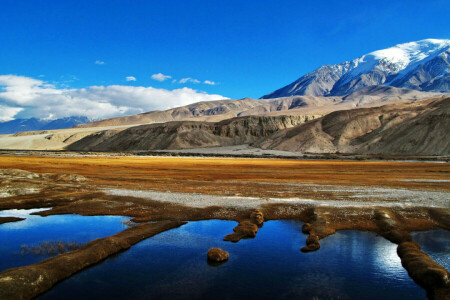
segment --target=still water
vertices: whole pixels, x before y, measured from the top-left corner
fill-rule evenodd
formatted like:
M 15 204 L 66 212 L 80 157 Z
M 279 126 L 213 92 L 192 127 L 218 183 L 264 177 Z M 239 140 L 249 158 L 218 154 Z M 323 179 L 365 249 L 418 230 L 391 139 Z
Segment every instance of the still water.
M 450 270 L 450 231 L 441 229 L 437 230 L 416 232 L 411 233 L 413 240 L 419 244 L 423 252 L 427 254 L 435 261 L 444 267 L 448 270 Z
M 232 232 L 237 223 L 230 221 L 209 220 L 205 221 L 191 222 L 179 228 L 168 231 L 148 239 L 117 255 L 62 282 L 38 299 L 289 299 L 293 298 L 306 299 L 426 299 L 425 291 L 415 284 L 401 265 L 400 260 L 396 253 L 396 245 L 370 232 L 348 231 L 341 231 L 321 241 L 321 249 L 316 252 L 304 254 L 298 250 L 304 245 L 306 236 L 301 233 L 302 222 L 288 221 L 269 221 L 259 230 L 255 239 L 243 240 L 236 244 L 222 241 L 225 235 Z M 206 251 L 212 247 L 220 247 L 230 253 L 229 261 L 219 266 L 209 266 L 206 261 Z
M 25 245 L 29 247 L 36 246 L 43 242 L 74 242 L 83 244 L 97 238 L 109 236 L 121 231 L 126 227 L 122 222 L 131 218 L 116 216 L 91 216 L 69 215 L 59 215 L 43 217 L 29 214 L 41 210 L 37 209 L 32 210 L 8 210 L 0 211 L 0 216 L 13 216 L 25 218 L 25 220 L 11 223 L 0 224 L 0 271 L 7 269 L 36 263 L 44 259 L 49 257 L 49 255 L 35 255 L 31 253 L 21 254 L 21 247 Z

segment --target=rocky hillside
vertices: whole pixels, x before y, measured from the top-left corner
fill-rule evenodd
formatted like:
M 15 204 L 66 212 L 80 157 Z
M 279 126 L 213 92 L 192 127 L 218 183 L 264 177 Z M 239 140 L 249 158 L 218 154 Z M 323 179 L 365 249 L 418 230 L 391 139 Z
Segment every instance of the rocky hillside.
M 372 154 L 425 155 L 450 155 L 450 97 L 448 97 L 409 104 L 357 109 L 333 112 L 323 117 L 292 128 L 280 131 L 263 140 L 256 141 L 254 145 L 263 148 L 305 153 L 349 153 Z
M 428 98 L 438 95 L 434 93 L 421 92 L 409 89 L 402 89 L 391 87 L 380 86 L 376 87 L 367 87 L 352 94 L 345 96 L 327 97 L 305 96 L 293 96 L 271 99 L 253 99 L 247 98 L 239 100 L 220 100 L 216 101 L 200 102 L 185 106 L 175 108 L 164 111 L 156 111 L 135 115 L 102 120 L 76 126 L 78 128 L 118 126 L 158 123 L 189 120 L 196 121 L 216 122 L 236 117 L 245 116 L 298 115 L 322 115 L 337 110 L 349 109 L 367 105 L 373 106 L 382 105 L 391 102 L 414 101 Z
M 343 96 L 348 95 L 366 87 L 383 85 L 424 91 L 445 92 L 450 92 L 450 62 L 450 40 L 427 39 L 415 42 L 400 44 L 393 47 L 369 53 L 353 60 L 334 65 L 325 65 L 307 74 L 290 84 L 262 97 L 265 99 L 300 95 L 323 96 Z
M 252 116 L 233 118 L 218 122 L 180 121 L 137 126 L 122 130 L 106 130 L 91 134 L 68 146 L 68 150 L 89 151 L 113 151 L 170 150 L 209 147 L 222 147 L 247 144 L 264 149 L 304 153 L 341 153 L 403 155 L 450 155 L 450 97 L 441 97 L 413 103 L 391 105 L 336 111 L 319 118 L 315 116 Z
M 251 116 L 230 119 L 219 122 L 179 121 L 138 126 L 129 128 L 120 132 L 112 130 L 103 131 L 87 136 L 80 140 L 66 147 L 71 150 L 84 151 L 127 151 L 150 150 L 179 149 L 247 144 L 254 142 L 260 138 L 267 137 L 276 132 L 283 129 L 290 128 L 309 121 L 315 118 L 315 116 L 294 116 L 260 117 Z

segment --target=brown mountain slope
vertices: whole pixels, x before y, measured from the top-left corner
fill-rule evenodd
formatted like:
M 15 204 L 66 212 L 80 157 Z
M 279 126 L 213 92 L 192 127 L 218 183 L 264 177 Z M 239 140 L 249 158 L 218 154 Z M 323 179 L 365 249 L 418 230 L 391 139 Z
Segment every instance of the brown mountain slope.
M 297 96 L 269 99 L 253 99 L 247 98 L 239 100 L 225 100 L 201 102 L 196 103 L 163 111 L 156 111 L 135 115 L 102 120 L 76 126 L 78 128 L 98 127 L 132 125 L 158 123 L 189 120 L 198 121 L 217 122 L 223 120 L 241 116 L 260 115 L 323 115 L 333 111 L 347 109 L 364 106 L 379 106 L 387 103 L 400 102 L 409 102 L 437 96 L 439 94 L 433 93 L 428 93 L 405 89 L 383 86 L 377 86 L 373 87 L 367 87 L 353 94 L 343 97 L 331 97 Z
M 260 138 L 269 136 L 277 131 L 299 125 L 308 121 L 312 120 L 315 116 L 296 116 L 260 117 L 251 116 L 230 119 L 215 123 L 209 122 L 187 121 L 178 121 L 155 124 L 137 126 L 129 128 L 120 132 L 108 130 L 93 134 L 82 139 L 68 146 L 68 150 L 89 151 L 128 151 L 151 150 L 176 149 L 183 149 L 201 147 L 226 146 L 245 144 L 253 142 Z
M 422 155 L 450 155 L 450 98 L 446 97 L 408 104 L 356 109 L 344 111 L 336 111 L 314 121 L 288 129 L 280 131 L 263 140 L 258 141 L 253 145 L 265 149 L 272 149 L 296 152 L 325 153 L 354 153 Z

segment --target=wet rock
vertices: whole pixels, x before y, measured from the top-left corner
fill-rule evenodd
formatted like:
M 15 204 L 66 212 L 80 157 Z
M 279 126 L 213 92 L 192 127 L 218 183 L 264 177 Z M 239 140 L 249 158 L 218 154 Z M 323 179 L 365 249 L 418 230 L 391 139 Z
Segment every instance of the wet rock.
M 218 262 L 218 263 L 222 262 L 227 261 L 229 257 L 229 253 L 219 248 L 210 248 L 207 253 L 207 257 L 208 261 L 214 262 Z
M 258 226 L 263 224 L 264 220 L 264 216 L 262 212 L 260 210 L 256 209 L 252 211 L 250 217 L 251 221 Z

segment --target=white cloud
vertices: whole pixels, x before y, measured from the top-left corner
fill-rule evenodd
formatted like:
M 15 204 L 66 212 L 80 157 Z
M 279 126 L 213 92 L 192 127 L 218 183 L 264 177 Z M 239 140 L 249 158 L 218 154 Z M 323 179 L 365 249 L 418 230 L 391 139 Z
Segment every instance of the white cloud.
M 18 113 L 24 109 L 20 107 L 12 107 L 1 105 L 0 106 L 0 122 L 2 122 L 14 120 L 14 116 Z
M 182 84 L 190 82 L 191 83 L 196 83 L 194 84 L 200 83 L 200 81 L 196 79 L 188 77 L 189 78 L 183 78 L 179 80 L 180 81 L 178 82 Z
M 127 76 L 126 79 L 126 81 L 136 81 L 136 78 L 133 76 Z
M 100 60 L 96 60 L 95 63 L 95 64 L 100 65 L 104 65 L 105 63 L 105 62 Z
M 155 110 L 162 110 L 190 104 L 195 102 L 228 99 L 220 95 L 209 94 L 185 87 L 178 89 L 170 90 L 147 87 L 123 86 L 119 85 L 103 86 L 93 86 L 81 89 L 59 88 L 44 81 L 22 76 L 8 75 L 0 75 L 0 120 L 5 121 L 17 118 L 46 118 L 50 115 L 55 118 L 81 115 L 96 119 L 135 114 Z
M 156 73 L 158 74 L 154 74 L 150 77 L 153 79 L 161 82 L 166 80 L 167 79 L 173 78 L 169 75 L 165 75 L 161 73 Z
M 206 80 L 202 83 L 210 85 L 215 85 L 216 83 L 214 81 Z

